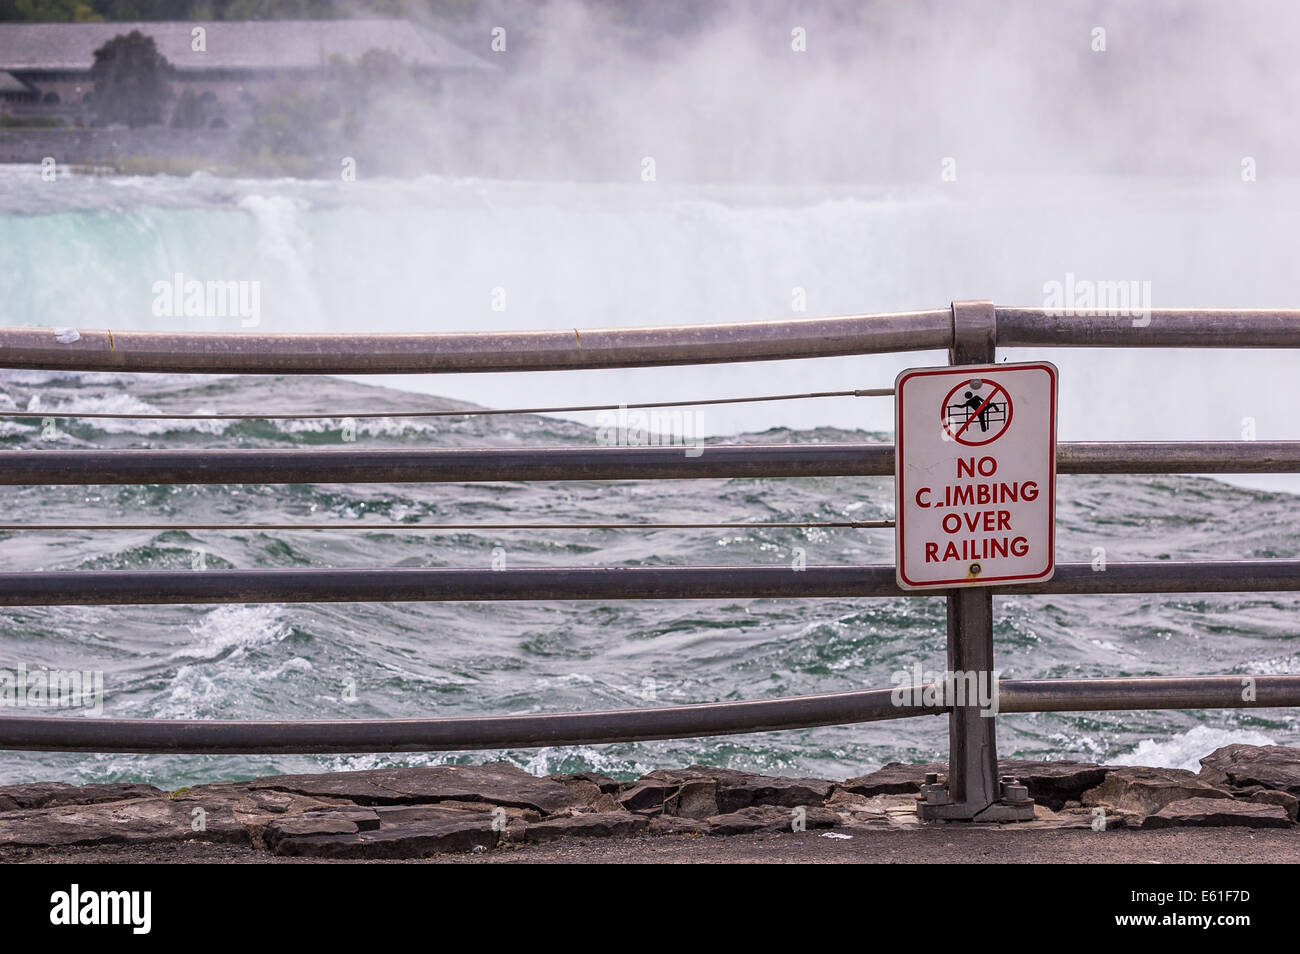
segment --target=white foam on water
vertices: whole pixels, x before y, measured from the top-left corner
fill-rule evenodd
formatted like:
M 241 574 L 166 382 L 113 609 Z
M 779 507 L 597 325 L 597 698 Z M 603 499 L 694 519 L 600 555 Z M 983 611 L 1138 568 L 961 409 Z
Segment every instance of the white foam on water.
M 54 404 L 37 408 L 55 418 L 74 417 L 79 414 L 101 413 L 144 414 L 165 413 L 163 409 L 122 390 L 101 395 L 78 396 L 66 404 Z M 192 421 L 108 418 L 92 420 L 95 428 L 103 433 L 146 435 L 155 435 L 183 429 L 209 434 L 217 434 L 226 430 L 227 422 L 202 420 Z M 183 413 L 204 413 L 201 409 L 187 410 Z
M 290 320 L 300 327 L 318 326 L 324 315 L 320 297 L 320 285 L 313 272 L 313 243 L 301 217 L 310 207 L 306 201 L 293 195 L 274 194 L 270 195 L 247 195 L 238 202 L 239 207 L 252 215 L 257 225 L 256 247 L 259 265 L 258 274 L 267 273 L 270 280 L 263 283 L 260 319 L 281 332 Z M 254 275 L 249 280 L 261 280 Z
M 288 636 L 290 631 L 288 623 L 280 617 L 277 607 L 268 605 L 222 605 L 208 612 L 199 623 L 187 627 L 195 638 L 195 645 L 179 650 L 172 654 L 172 658 L 212 658 L 233 647 L 237 651 L 243 651 L 254 646 L 277 642 Z
M 195 644 L 172 653 L 171 659 L 189 658 L 193 661 L 180 666 L 153 714 L 161 718 L 208 718 L 237 707 L 229 704 L 231 695 L 260 674 L 235 665 L 252 647 L 278 642 L 289 635 L 290 627 L 273 606 L 229 606 L 218 607 L 206 614 L 200 622 L 187 628 L 194 635 Z M 287 668 L 298 668 L 286 663 L 277 673 Z
M 1199 760 L 1220 747 L 1232 744 L 1265 745 L 1275 744 L 1275 740 L 1265 733 L 1254 730 L 1217 728 L 1199 724 L 1188 731 L 1163 740 L 1148 739 L 1141 742 L 1130 752 L 1108 759 L 1111 764 L 1184 769 L 1198 772 L 1201 768 Z
M 525 771 L 535 775 L 546 775 L 559 771 L 559 766 L 567 760 L 579 761 L 591 768 L 587 770 L 610 774 L 632 772 L 639 776 L 663 766 L 624 755 L 610 755 L 602 748 L 581 745 L 566 747 L 544 747 L 532 751 L 520 767 Z
M 363 418 L 354 420 L 355 438 L 359 441 L 369 438 L 388 438 L 431 437 L 437 435 L 441 429 L 436 420 L 399 418 Z M 273 426 L 281 433 L 290 435 L 327 433 L 340 431 L 347 416 L 346 410 L 356 410 L 357 405 L 350 405 L 336 418 L 314 418 L 272 421 Z M 329 407 L 318 407 L 313 410 L 324 413 L 329 411 Z
M 29 437 L 31 434 L 31 425 L 20 423 L 16 421 L 6 420 L 0 420 L 0 438 L 17 437 Z

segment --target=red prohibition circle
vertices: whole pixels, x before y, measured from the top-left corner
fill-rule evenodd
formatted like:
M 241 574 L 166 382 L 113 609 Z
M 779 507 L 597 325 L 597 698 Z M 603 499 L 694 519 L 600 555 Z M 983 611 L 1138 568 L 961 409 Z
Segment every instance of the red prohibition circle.
M 954 440 L 966 446 L 982 446 L 991 443 L 1007 432 L 1012 418 L 1013 408 L 1009 393 L 1001 384 L 976 376 L 951 389 L 946 396 L 940 409 L 942 427 Z M 954 432 L 950 426 L 948 419 L 949 402 L 958 391 L 968 388 L 971 380 L 979 380 L 994 385 L 985 400 L 987 402 L 1000 392 L 1005 399 L 1006 409 L 1005 419 L 997 433 L 983 440 L 970 440 L 962 436 L 979 415 L 975 410 L 958 431 Z

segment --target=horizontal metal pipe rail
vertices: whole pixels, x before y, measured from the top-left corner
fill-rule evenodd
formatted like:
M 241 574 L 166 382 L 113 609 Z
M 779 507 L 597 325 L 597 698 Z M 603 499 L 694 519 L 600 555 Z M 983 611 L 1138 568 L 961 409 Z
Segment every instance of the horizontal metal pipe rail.
M 559 370 L 703 364 L 948 349 L 954 342 L 952 310 L 944 309 L 775 321 L 607 329 L 472 333 L 388 334 L 241 334 L 150 332 L 79 329 L 75 340 L 48 327 L 0 327 L 0 366 L 25 369 L 203 373 L 444 373 Z M 1300 348 L 1300 309 L 1155 309 L 1146 325 L 1121 315 L 1059 315 L 1043 308 L 997 307 L 996 343 L 1000 347 L 1153 347 Z
M 950 308 L 927 311 L 759 322 L 607 329 L 471 333 L 387 334 L 252 334 L 125 332 L 79 329 L 77 340 L 61 345 L 50 328 L 0 328 L 0 365 L 10 368 L 160 372 L 282 373 L 427 373 L 529 371 L 683 365 L 941 349 L 947 347 L 952 332 Z
M 587 712 L 429 719 L 292 721 L 140 720 L 0 716 L 0 749 L 83 752 L 237 754 L 344 753 L 475 750 L 599 744 L 711 736 L 851 724 L 948 713 L 947 705 L 927 706 L 922 700 L 896 696 L 894 688 L 741 702 Z M 1124 679 L 1010 680 L 998 682 L 999 710 L 1005 712 L 1278 707 L 1300 705 L 1300 675 L 1263 675 L 1259 676 L 1145 677 Z M 1253 699 L 1243 700 L 1243 678 L 1253 680 Z
M 0 451 L 0 485 L 437 482 L 892 476 L 895 468 L 893 443 L 845 443 L 835 444 L 705 445 L 699 456 L 689 457 L 681 446 L 417 449 L 203 449 L 25 450 Z M 1249 442 L 1107 442 L 1063 443 L 1057 448 L 1058 474 L 1250 473 L 1300 472 L 1300 441 L 1253 441 Z
M 997 347 L 1068 347 L 1165 348 L 1169 347 L 1220 348 L 1300 348 L 1300 309 L 1151 309 L 1149 323 L 1139 324 L 1144 319 L 1115 315 L 1060 315 L 1046 308 L 995 307 Z
M 809 566 L 798 572 L 786 566 L 522 568 L 497 571 L 487 568 L 304 569 L 95 571 L 33 571 L 0 573 L 0 606 L 63 605 L 129 605 L 326 602 L 439 602 L 537 600 L 925 597 L 944 596 L 943 591 L 908 592 L 898 588 L 893 565 Z M 1090 563 L 1059 564 L 1052 580 L 999 587 L 1001 594 L 1052 594 L 1300 591 L 1300 560 L 1271 559 L 1247 561 L 1145 562 L 1109 563 L 1104 571 L 1095 571 Z

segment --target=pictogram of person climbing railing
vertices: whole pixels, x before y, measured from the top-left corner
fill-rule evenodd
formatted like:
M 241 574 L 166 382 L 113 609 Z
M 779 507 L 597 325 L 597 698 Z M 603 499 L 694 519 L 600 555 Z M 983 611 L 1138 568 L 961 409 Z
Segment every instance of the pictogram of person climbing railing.
M 964 388 L 960 386 L 951 391 L 945 402 L 944 411 L 944 422 L 947 429 L 955 438 L 964 443 L 977 443 L 968 436 L 974 430 L 983 435 L 991 435 L 990 440 L 997 436 L 1009 422 L 1008 414 L 1009 406 L 1008 396 L 1001 386 L 993 382 L 985 382 L 979 379 L 972 379 Z

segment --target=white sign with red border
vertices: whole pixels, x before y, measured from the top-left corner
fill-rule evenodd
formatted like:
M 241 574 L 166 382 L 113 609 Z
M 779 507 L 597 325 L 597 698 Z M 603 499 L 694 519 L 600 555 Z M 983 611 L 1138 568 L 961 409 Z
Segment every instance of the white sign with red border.
M 1056 440 L 1057 368 L 1049 362 L 952 366 L 904 370 L 896 380 L 896 516 L 897 578 L 901 588 L 985 586 L 1050 579 L 1054 572 L 1054 524 Z

